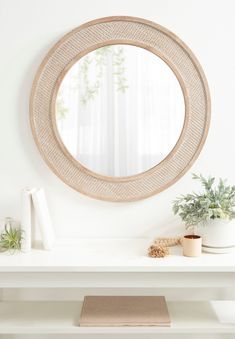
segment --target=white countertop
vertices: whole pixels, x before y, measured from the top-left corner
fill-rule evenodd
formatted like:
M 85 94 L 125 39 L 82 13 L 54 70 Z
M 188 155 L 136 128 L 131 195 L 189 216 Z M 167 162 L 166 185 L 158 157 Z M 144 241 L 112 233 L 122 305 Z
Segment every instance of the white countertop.
M 229 254 L 211 254 L 203 253 L 201 257 L 194 258 L 190 258 L 182 256 L 182 247 L 173 247 L 170 249 L 171 255 L 160 259 L 147 257 L 147 250 L 152 241 L 148 239 L 125 239 L 61 239 L 57 241 L 52 251 L 46 251 L 38 249 L 32 249 L 30 253 L 15 252 L 14 254 L 4 253 L 0 253 L 0 272 L 168 272 L 235 272 L 235 253 Z

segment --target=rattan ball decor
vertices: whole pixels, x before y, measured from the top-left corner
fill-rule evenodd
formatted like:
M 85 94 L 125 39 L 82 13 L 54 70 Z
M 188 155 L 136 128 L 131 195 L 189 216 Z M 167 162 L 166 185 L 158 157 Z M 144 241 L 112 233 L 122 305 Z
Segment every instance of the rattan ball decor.
M 102 18 L 83 24 L 64 36 L 48 53 L 39 68 L 33 84 L 30 102 L 30 121 L 34 139 L 42 156 L 52 171 L 68 185 L 79 192 L 91 197 L 98 199 L 117 202 L 138 200 L 146 198 L 158 193 L 167 188 L 181 178 L 197 158 L 204 144 L 208 131 L 210 119 L 210 98 L 208 86 L 203 70 L 193 53 L 177 36 L 158 24 L 143 19 L 132 17 L 120 16 Z M 56 127 L 55 116 L 55 103 L 59 86 L 64 76 L 73 64 L 86 54 L 98 48 L 112 44 L 128 44 L 144 48 L 163 59 L 175 74 L 181 86 L 185 101 L 185 118 L 183 130 L 177 144 L 164 160 L 146 172 L 128 177 L 106 177 L 91 171 L 80 163 L 70 154 L 61 141 Z
M 170 254 L 169 249 L 169 248 L 164 246 L 158 245 L 151 245 L 148 250 L 148 255 L 153 258 L 163 258 L 169 255 Z

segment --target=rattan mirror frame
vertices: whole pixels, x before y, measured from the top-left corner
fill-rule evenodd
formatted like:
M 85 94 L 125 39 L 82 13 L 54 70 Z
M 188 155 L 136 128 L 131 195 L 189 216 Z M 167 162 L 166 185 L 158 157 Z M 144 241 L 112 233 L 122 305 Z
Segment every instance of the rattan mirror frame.
M 139 18 L 118 16 L 103 18 L 89 22 L 75 29 L 63 37 L 48 53 L 39 68 L 33 84 L 30 101 L 30 120 L 33 136 L 41 154 L 46 162 L 54 173 L 67 184 L 76 190 L 91 197 L 108 201 L 131 201 L 143 199 L 158 193 L 176 182 L 190 167 L 199 155 L 205 141 L 208 131 L 210 119 L 210 98 L 208 86 L 203 70 L 193 53 L 177 36 L 158 24 Z M 93 172 L 86 168 L 71 156 L 59 137 L 55 120 L 55 102 L 58 89 L 63 78 L 70 67 L 82 56 L 97 48 L 112 44 L 130 44 L 144 48 L 162 58 L 174 72 L 180 83 L 185 99 L 185 122 L 180 138 L 172 151 L 162 162 L 146 172 L 129 177 L 106 177 Z

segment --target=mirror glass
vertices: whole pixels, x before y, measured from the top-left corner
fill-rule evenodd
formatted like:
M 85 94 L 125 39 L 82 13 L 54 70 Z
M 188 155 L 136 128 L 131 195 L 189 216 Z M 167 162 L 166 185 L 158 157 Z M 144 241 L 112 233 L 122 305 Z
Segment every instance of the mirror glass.
M 185 105 L 183 93 L 177 77 L 168 65 L 159 57 L 145 49 L 131 45 L 119 44 L 117 45 L 109 45 L 95 50 L 87 54 L 77 61 L 68 71 L 62 81 L 57 94 L 55 111 L 57 128 L 60 138 L 71 155 L 84 166 L 92 171 L 105 176 L 125 177 L 145 172 L 160 163 L 172 150 L 176 144 L 182 131 L 185 115 Z

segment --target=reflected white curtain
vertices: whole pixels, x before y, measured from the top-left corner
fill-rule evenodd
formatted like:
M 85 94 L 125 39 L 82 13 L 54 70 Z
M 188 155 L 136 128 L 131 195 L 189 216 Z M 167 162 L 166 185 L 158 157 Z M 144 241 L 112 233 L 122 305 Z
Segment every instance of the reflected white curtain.
M 171 69 L 159 58 L 145 50 L 134 46 L 124 45 L 115 45 L 103 52 L 101 66 L 97 64 L 97 51 L 90 53 L 74 65 L 67 74 L 62 83 L 57 100 L 57 124 L 60 135 L 69 152 L 79 161 L 88 168 L 100 174 L 111 176 L 128 176 L 143 172 L 151 168 L 163 160 L 176 144 L 182 130 L 184 119 L 184 99 L 179 83 Z M 63 114 L 59 114 L 61 109 Z

